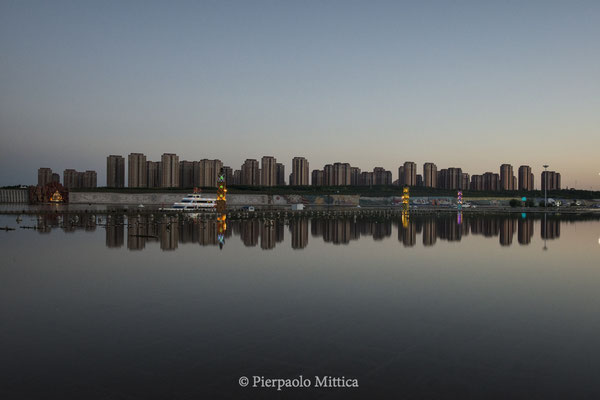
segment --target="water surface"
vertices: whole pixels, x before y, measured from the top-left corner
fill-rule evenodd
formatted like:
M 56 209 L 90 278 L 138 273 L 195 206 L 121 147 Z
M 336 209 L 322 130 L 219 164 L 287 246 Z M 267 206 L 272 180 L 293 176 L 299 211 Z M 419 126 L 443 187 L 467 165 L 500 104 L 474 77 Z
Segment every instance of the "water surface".
M 597 398 L 600 394 L 597 372 L 600 368 L 600 320 L 598 292 L 600 281 L 600 223 L 597 218 L 546 216 L 463 216 L 452 214 L 387 219 L 351 218 L 343 219 L 229 220 L 223 246 L 219 246 L 217 222 L 178 218 L 83 215 L 26 217 L 18 225 L 14 216 L 0 216 L 0 226 L 16 227 L 16 231 L 0 232 L 3 263 L 0 268 L 0 354 L 1 398 L 171 399 L 232 398 L 377 398 L 392 392 L 398 398 Z M 255 375 L 276 378 L 342 376 L 359 379 L 359 389 L 300 389 L 277 392 L 272 389 L 240 388 L 238 378 Z

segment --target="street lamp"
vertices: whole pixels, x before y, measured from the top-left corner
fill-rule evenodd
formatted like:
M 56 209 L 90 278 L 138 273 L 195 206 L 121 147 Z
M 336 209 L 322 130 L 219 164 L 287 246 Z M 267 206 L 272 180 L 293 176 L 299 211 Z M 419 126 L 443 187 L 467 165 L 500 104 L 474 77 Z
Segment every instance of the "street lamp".
M 544 245 L 543 250 L 546 251 L 548 250 L 546 242 L 548 235 L 547 218 L 547 214 L 545 211 L 544 216 Z
M 549 165 L 543 165 L 544 169 L 545 169 L 544 178 L 545 199 L 544 206 L 545 204 L 545 211 L 547 211 L 547 190 L 548 182 L 547 177 L 548 177 L 547 173 L 547 169 Z

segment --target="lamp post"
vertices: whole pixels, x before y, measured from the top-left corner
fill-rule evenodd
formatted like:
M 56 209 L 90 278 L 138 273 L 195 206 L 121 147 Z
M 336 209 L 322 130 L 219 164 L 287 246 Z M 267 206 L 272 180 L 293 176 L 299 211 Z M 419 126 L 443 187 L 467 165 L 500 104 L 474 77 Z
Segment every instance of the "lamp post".
M 548 234 L 547 225 L 547 214 L 545 211 L 544 216 L 544 245 L 543 250 L 546 251 L 547 249 L 546 241 L 547 239 Z
M 543 165 L 544 169 L 545 169 L 544 178 L 545 199 L 544 206 L 545 204 L 545 211 L 547 211 L 547 187 L 548 183 L 547 176 L 547 169 L 549 165 Z

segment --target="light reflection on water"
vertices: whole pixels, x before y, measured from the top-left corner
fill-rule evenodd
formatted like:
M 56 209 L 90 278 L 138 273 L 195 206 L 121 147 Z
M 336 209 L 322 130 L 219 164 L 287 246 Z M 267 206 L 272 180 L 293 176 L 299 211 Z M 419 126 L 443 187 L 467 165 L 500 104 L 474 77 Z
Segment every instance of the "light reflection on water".
M 16 227 L 16 231 L 0 232 L 3 261 L 0 265 L 0 355 L 0 398 L 170 398 L 418 398 L 599 398 L 600 390 L 596 372 L 600 369 L 600 297 L 600 247 L 595 244 L 600 226 L 598 218 L 581 217 L 501 215 L 448 214 L 378 218 L 258 220 L 228 220 L 223 250 L 218 247 L 217 221 L 196 219 L 91 215 L 85 213 L 24 218 L 19 224 L 13 216 L 0 216 L 0 226 Z M 239 376 L 295 377 L 300 374 L 357 377 L 361 386 L 355 393 L 342 390 L 277 392 L 238 387 Z
M 464 216 L 460 213 L 452 214 L 448 213 L 437 215 L 419 215 L 390 218 L 355 217 L 343 218 L 313 218 L 303 217 L 284 219 L 240 219 L 227 221 L 226 240 L 238 240 L 248 247 L 258 246 L 264 250 L 270 250 L 284 242 L 285 235 L 290 235 L 289 245 L 294 249 L 302 249 L 309 245 L 309 238 L 337 245 L 345 245 L 357 240 L 369 238 L 376 241 L 394 236 L 405 247 L 412 247 L 420 243 L 426 247 L 435 245 L 439 241 L 459 242 L 470 235 L 477 235 L 490 239 L 497 239 L 500 246 L 512 246 L 514 241 L 520 245 L 529 245 L 536 231 L 541 239 L 551 240 L 560 238 L 562 224 L 568 221 L 584 220 L 597 221 L 600 217 L 569 217 L 551 216 L 545 219 L 539 216 L 474 215 Z M 66 215 L 54 214 L 41 215 L 26 227 L 33 228 L 39 233 L 48 233 L 55 229 L 67 232 L 105 230 L 105 242 L 107 247 L 118 248 L 125 246 L 130 250 L 142 250 L 148 245 L 158 244 L 161 250 L 176 250 L 180 244 L 194 243 L 204 246 L 218 245 L 218 222 L 214 219 L 195 218 L 184 216 L 156 216 L 142 215 L 130 217 L 123 215 L 94 215 L 83 213 Z

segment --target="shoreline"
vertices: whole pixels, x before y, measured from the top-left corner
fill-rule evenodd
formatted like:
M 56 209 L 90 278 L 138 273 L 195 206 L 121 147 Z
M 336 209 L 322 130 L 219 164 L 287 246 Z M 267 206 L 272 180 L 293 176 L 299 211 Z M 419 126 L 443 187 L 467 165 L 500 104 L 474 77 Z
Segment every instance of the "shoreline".
M 287 206 L 258 206 L 252 211 L 232 207 L 227 210 L 228 216 L 243 216 L 248 217 L 271 218 L 282 216 L 291 217 L 314 217 L 377 216 L 381 215 L 400 216 L 404 213 L 401 206 L 374 206 L 364 207 L 331 205 L 321 206 L 305 206 L 304 210 L 292 210 Z M 207 218 L 215 217 L 219 214 L 215 210 L 207 211 L 181 212 L 170 210 L 163 211 L 151 206 L 140 208 L 135 205 L 94 205 L 83 207 L 75 207 L 67 205 L 43 204 L 21 208 L 21 204 L 14 204 L 14 209 L 0 209 L 0 215 L 38 215 L 91 214 L 106 215 L 113 214 L 136 215 L 149 215 L 186 216 L 195 215 Z M 498 214 L 547 214 L 558 215 L 562 214 L 571 215 L 600 215 L 600 208 L 576 207 L 549 207 L 545 209 L 541 207 L 480 206 L 476 208 L 464 208 L 460 210 L 454 207 L 442 206 L 413 206 L 407 211 L 411 215 L 446 214 L 455 214 L 461 211 L 463 215 Z

